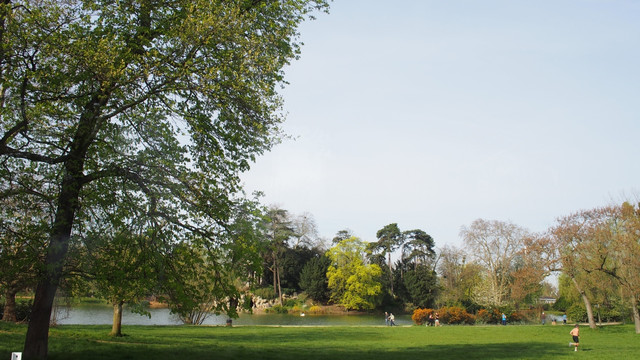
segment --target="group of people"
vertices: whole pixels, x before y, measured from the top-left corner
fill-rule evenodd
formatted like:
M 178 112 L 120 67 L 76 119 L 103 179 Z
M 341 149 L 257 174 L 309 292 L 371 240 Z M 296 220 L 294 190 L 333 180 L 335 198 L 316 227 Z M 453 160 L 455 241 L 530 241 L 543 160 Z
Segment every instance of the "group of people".
M 395 316 L 392 314 L 394 313 L 389 313 L 385 312 L 385 322 L 387 326 L 395 326 Z
M 440 326 L 439 316 L 438 312 L 435 312 L 435 316 L 434 313 L 429 314 L 429 315 L 426 326 Z

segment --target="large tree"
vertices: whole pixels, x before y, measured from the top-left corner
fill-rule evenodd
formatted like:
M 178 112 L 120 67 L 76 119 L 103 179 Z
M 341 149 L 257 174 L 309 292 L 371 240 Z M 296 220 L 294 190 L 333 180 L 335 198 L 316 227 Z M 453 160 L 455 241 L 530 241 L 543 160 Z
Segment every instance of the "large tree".
M 288 245 L 290 240 L 295 234 L 289 216 L 288 211 L 277 207 L 271 207 L 267 213 L 267 222 L 265 226 L 268 245 L 268 251 L 266 254 L 266 265 L 272 276 L 274 291 L 278 296 L 281 306 L 283 301 L 282 289 L 281 282 L 284 269 L 283 263 L 283 259 L 287 250 L 289 249 Z
M 612 249 L 612 238 L 607 236 L 612 208 L 597 208 L 588 210 L 582 210 L 557 219 L 556 225 L 551 228 L 550 233 L 559 257 L 562 272 L 570 278 L 576 289 L 581 296 L 587 313 L 590 328 L 597 328 L 592 307 L 592 296 L 598 286 L 598 273 L 600 269 L 609 267 L 614 258 L 610 256 Z
M 379 280 L 381 274 L 381 270 L 379 266 L 375 264 L 367 264 L 365 252 L 367 246 L 363 241 L 356 237 L 352 237 L 341 241 L 329 250 L 326 255 L 331 261 L 327 271 L 328 286 L 331 292 L 331 300 L 335 303 L 341 304 L 348 309 L 374 309 L 376 299 L 381 291 L 381 286 Z
M 145 232 L 143 228 L 140 233 L 132 232 L 117 232 L 113 233 L 93 234 L 84 239 L 81 250 L 84 250 L 82 261 L 84 265 L 82 270 L 96 289 L 99 296 L 107 300 L 113 307 L 112 336 L 122 336 L 122 326 L 123 304 L 132 305 L 131 309 L 140 313 L 145 313 L 141 306 L 138 306 L 143 298 L 157 289 L 158 280 L 156 275 L 158 262 L 154 258 L 156 253 L 148 250 L 156 246 L 154 231 Z
M 435 244 L 434 239 L 424 231 L 419 229 L 403 231 L 404 241 L 402 245 L 402 251 L 401 258 L 412 262 L 415 267 L 419 264 L 426 265 L 431 264 L 435 258 L 435 249 L 434 251 Z
M 312 299 L 323 303 L 329 300 L 330 295 L 329 292 L 327 278 L 326 274 L 331 261 L 325 254 L 311 259 L 305 264 L 300 273 L 300 280 L 299 287 Z
M 389 272 L 390 292 L 391 296 L 394 297 L 393 274 L 392 263 L 391 258 L 391 254 L 402 245 L 404 241 L 404 237 L 396 222 L 385 226 L 381 229 L 377 231 L 376 236 L 378 240 L 374 248 L 379 252 L 382 257 L 387 256 L 387 264 Z
M 467 261 L 467 254 L 461 249 L 450 246 L 446 246 L 439 250 L 439 256 L 438 271 L 440 275 L 440 279 L 441 290 L 438 297 L 440 305 L 460 305 L 464 306 L 470 310 L 474 310 L 475 302 L 474 290 L 480 279 L 480 274 L 483 268 L 476 263 Z
M 638 308 L 638 303 L 640 296 L 640 203 L 635 206 L 626 201 L 620 208 L 620 231 L 616 231 L 615 235 L 617 239 L 614 252 L 620 256 L 616 260 L 613 268 L 608 270 L 621 285 L 624 291 L 624 295 L 628 298 L 634 321 L 636 333 L 640 333 L 640 312 Z
M 463 226 L 460 233 L 467 248 L 469 254 L 475 261 L 486 269 L 484 276 L 485 281 L 476 293 L 477 300 L 480 304 L 487 305 L 502 306 L 508 300 L 514 262 L 523 247 L 524 240 L 528 235 L 528 231 L 510 222 L 476 219 L 469 227 Z
M 24 355 L 25 359 L 46 358 L 48 346 L 48 325 L 54 297 L 60 280 L 76 218 L 86 198 L 112 193 L 114 184 L 123 187 L 150 216 L 160 217 L 184 231 L 197 231 L 205 238 L 215 241 L 211 227 L 227 218 L 227 199 L 239 186 L 238 173 L 248 169 L 250 161 L 273 145 L 278 136 L 280 102 L 276 89 L 283 81 L 283 67 L 298 54 L 297 26 L 311 10 L 327 6 L 323 0 L 250 1 L 175 0 L 111 1 L 3 0 L 0 7 L 0 157 L 4 170 L 0 191 L 14 191 L 7 186 L 7 177 L 28 172 L 34 180 L 47 176 L 45 183 L 36 181 L 23 183 L 24 190 L 53 195 L 55 212 L 51 225 L 42 275 L 36 290 L 32 316 L 26 336 Z

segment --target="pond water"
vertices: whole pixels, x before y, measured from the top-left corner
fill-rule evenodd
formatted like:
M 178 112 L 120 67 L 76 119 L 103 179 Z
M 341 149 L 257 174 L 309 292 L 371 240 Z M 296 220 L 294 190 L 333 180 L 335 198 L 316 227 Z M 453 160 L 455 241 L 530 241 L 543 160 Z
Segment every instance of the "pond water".
M 242 313 L 237 319 L 233 319 L 233 325 L 272 325 L 319 326 L 362 326 L 385 325 L 384 315 L 364 315 L 360 314 L 348 315 L 308 315 L 304 316 L 288 314 L 248 314 Z M 112 324 L 113 311 L 111 307 L 103 306 L 79 306 L 68 308 L 62 308 L 58 310 L 58 324 L 65 325 L 108 325 Z M 182 325 L 181 321 L 167 309 L 149 309 L 151 317 L 136 314 L 124 309 L 122 322 L 123 326 L 128 325 Z M 204 325 L 225 325 L 228 317 L 223 315 L 212 315 L 204 321 Z M 395 317 L 396 325 L 411 325 L 412 321 L 409 315 L 399 315 Z

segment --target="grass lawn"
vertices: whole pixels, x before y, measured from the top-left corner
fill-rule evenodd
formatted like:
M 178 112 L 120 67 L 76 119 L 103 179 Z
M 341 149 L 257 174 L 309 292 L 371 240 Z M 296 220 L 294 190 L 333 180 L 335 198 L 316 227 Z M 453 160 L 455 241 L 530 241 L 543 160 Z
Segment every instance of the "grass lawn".
M 108 337 L 110 326 L 66 326 L 51 328 L 49 344 L 49 359 L 111 359 L 199 360 L 204 359 L 354 359 L 528 359 L 627 359 L 640 358 L 640 335 L 636 335 L 632 325 L 605 326 L 593 331 L 586 326 L 581 327 L 581 345 L 578 352 L 569 347 L 571 326 L 532 326 L 444 326 L 437 328 L 420 326 L 402 327 L 233 327 L 152 326 L 124 326 L 125 337 L 119 338 Z M 11 351 L 21 351 L 27 326 L 0 322 L 0 359 L 10 359 Z

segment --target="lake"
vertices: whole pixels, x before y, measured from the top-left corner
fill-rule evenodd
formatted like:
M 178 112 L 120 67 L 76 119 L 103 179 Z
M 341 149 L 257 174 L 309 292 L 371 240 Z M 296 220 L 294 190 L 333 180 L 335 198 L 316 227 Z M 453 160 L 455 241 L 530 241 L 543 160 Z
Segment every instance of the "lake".
M 268 325 L 323 326 L 362 326 L 385 325 L 383 315 L 356 314 L 352 315 L 309 315 L 304 316 L 289 314 L 244 314 L 239 315 L 239 319 L 233 319 L 233 325 Z M 87 306 L 86 305 L 68 308 L 62 308 L 58 310 L 58 324 L 65 325 L 112 325 L 113 311 L 111 307 L 103 306 Z M 151 318 L 133 313 L 125 309 L 123 312 L 122 325 L 182 325 L 181 321 L 167 309 L 148 309 L 151 314 Z M 225 325 L 228 317 L 224 315 L 212 315 L 204 321 L 204 325 Z M 395 317 L 396 325 L 411 325 L 412 321 L 409 315 L 399 315 Z

